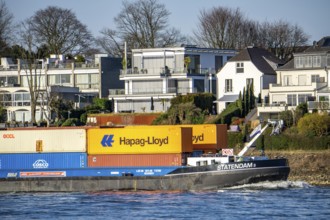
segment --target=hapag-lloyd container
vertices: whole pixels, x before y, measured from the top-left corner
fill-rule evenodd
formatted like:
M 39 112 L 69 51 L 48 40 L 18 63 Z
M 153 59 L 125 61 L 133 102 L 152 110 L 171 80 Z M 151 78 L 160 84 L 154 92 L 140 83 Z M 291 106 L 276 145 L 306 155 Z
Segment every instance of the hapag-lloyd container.
M 87 167 L 87 153 L 26 153 L 22 154 L 21 152 L 16 154 L 0 154 L 0 170 L 11 169 L 61 169 L 82 168 Z
M 192 138 L 193 150 L 203 150 L 209 152 L 213 152 L 221 150 L 219 149 L 227 148 L 228 146 L 227 129 L 227 125 L 225 124 L 189 124 L 185 125 L 166 125 L 144 126 L 126 126 L 129 127 L 133 127 L 143 129 L 141 128 L 152 127 L 156 128 L 159 127 L 167 128 L 175 126 L 182 127 L 191 127 L 192 129 Z
M 88 167 L 126 167 L 147 166 L 181 166 L 187 164 L 187 154 L 114 154 L 110 155 L 109 154 L 105 155 L 88 155 Z
M 137 127 L 114 128 L 100 128 L 102 129 L 93 128 L 87 130 L 88 146 L 88 155 L 107 154 L 173 154 L 187 152 L 192 152 L 192 144 L 191 140 L 192 136 L 192 128 L 184 128 L 176 126 L 168 127 L 147 126 L 142 128 L 135 126 Z
M 4 130 L 0 131 L 0 153 L 26 153 L 47 152 L 86 152 L 86 130 L 81 128 L 73 129 L 63 129 L 37 128 L 35 129 Z
M 228 125 L 222 124 L 201 124 L 199 125 L 181 125 L 179 126 L 188 127 L 192 127 L 193 131 L 193 138 L 192 140 L 193 144 L 193 148 L 194 150 L 198 150 L 211 151 L 211 152 L 220 150 L 221 149 L 226 148 L 228 147 L 227 126 Z

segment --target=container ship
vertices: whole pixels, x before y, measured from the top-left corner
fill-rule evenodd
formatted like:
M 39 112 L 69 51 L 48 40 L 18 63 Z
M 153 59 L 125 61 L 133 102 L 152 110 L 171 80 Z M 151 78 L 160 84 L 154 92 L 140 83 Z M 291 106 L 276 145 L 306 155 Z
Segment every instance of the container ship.
M 255 157 L 244 156 L 260 133 L 260 131 L 238 155 L 234 155 L 232 149 L 228 149 L 227 126 L 218 124 L 206 124 L 202 125 L 131 126 L 106 128 L 93 127 L 47 128 L 10 128 L 0 131 L 0 192 L 90 192 L 120 190 L 177 190 L 181 191 L 198 190 L 215 190 L 225 187 L 262 181 L 286 180 L 290 170 L 287 159 L 269 159 L 265 156 Z M 268 126 L 267 124 L 261 132 Z

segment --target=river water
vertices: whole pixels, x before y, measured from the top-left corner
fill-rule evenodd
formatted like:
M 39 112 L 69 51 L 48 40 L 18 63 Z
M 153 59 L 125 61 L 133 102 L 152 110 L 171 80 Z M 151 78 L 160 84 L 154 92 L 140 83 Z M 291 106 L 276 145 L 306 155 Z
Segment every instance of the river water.
M 91 193 L 12 193 L 0 194 L 0 219 L 144 219 L 257 219 L 330 219 L 330 187 L 319 187 L 311 186 L 303 182 L 299 182 L 281 181 L 272 183 L 267 182 L 223 189 L 218 191 L 202 192 L 113 192 Z

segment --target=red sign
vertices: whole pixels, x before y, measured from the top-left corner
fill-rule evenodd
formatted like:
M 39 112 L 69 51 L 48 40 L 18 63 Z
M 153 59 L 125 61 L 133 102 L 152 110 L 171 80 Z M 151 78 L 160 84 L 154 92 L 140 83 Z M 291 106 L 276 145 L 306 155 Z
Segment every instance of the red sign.
M 43 171 L 41 172 L 20 172 L 20 177 L 64 177 L 66 176 L 66 172 L 64 171 Z
M 222 155 L 231 156 L 233 156 L 233 149 L 222 149 Z
M 4 139 L 9 138 L 15 138 L 14 135 L 15 134 L 3 134 L 3 137 Z

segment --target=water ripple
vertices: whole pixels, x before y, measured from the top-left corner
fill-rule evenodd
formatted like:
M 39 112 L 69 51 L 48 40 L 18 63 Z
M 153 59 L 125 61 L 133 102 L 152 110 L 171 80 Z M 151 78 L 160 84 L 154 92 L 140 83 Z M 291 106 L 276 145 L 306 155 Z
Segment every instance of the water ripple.
M 223 189 L 218 191 L 202 192 L 166 192 L 162 191 L 116 192 L 88 193 L 15 193 L 0 194 L 0 219 L 114 219 L 202 219 L 321 219 L 327 219 L 330 215 L 330 187 L 313 187 L 304 182 L 300 182 L 282 181 L 283 182 L 267 182 Z

